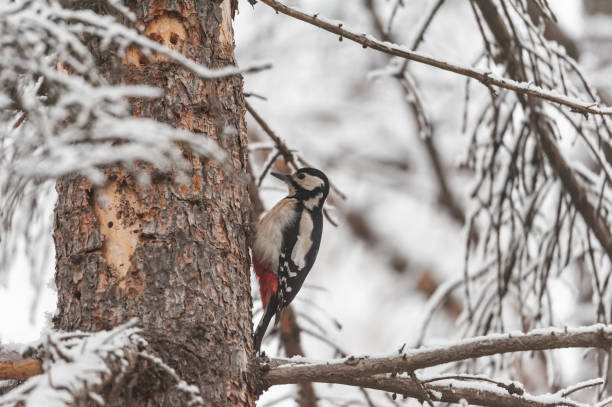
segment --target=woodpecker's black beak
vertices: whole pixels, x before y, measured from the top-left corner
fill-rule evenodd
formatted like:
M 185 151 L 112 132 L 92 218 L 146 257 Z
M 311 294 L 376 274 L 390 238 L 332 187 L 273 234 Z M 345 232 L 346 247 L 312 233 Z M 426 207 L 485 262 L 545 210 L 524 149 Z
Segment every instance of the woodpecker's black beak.
M 291 174 L 285 174 L 273 172 L 270 172 L 271 175 L 286 183 L 290 183 L 292 180 Z

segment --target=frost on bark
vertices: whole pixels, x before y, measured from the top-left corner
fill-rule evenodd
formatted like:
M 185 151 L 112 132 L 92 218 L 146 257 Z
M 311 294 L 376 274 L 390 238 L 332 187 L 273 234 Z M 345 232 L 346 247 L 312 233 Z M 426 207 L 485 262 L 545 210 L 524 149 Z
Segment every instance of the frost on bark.
M 251 303 L 249 281 L 248 231 L 250 224 L 250 208 L 247 188 L 240 175 L 246 172 L 247 156 L 242 79 L 236 76 L 213 80 L 202 80 L 162 55 L 146 55 L 133 46 L 121 60 L 109 52 L 97 50 L 93 44 L 101 69 L 112 83 L 145 84 L 161 88 L 166 96 L 155 100 L 133 100 L 133 115 L 148 117 L 200 133 L 214 140 L 227 152 L 234 175 L 230 175 L 216 163 L 186 153 L 193 167 L 190 180 L 175 181 L 170 173 L 135 164 L 137 174 L 150 176 L 151 186 L 144 186 L 122 167 L 111 167 L 106 170 L 110 182 L 99 188 L 81 176 L 65 177 L 57 183 L 58 199 L 54 214 L 54 235 L 56 250 L 56 282 L 59 300 L 54 323 L 56 329 L 93 331 L 111 328 L 134 317 L 138 318 L 151 349 L 175 370 L 187 383 L 197 385 L 206 405 L 254 405 L 252 393 L 253 379 L 248 362 L 252 349 Z M 132 1 L 129 5 L 148 36 L 212 69 L 234 64 L 232 18 L 234 7 L 232 1 L 186 0 Z M 107 400 L 114 405 L 184 405 L 185 397 L 179 390 L 172 390 L 173 380 L 143 367 L 136 378 Z

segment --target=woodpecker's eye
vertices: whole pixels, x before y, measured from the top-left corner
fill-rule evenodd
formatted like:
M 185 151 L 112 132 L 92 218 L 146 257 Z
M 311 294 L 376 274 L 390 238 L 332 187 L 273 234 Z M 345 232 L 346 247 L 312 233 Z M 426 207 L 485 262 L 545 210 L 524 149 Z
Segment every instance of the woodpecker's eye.
M 298 175 L 299 180 L 300 179 L 304 179 L 305 178 L 305 174 L 302 173 Z

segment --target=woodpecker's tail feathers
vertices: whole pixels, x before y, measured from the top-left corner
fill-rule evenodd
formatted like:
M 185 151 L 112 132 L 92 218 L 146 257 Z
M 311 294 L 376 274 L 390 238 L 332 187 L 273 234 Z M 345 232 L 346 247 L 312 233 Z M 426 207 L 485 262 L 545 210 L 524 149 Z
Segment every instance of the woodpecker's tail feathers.
M 254 337 L 254 347 L 256 352 L 259 352 L 262 341 L 265 334 L 268 326 L 277 309 L 277 296 L 272 296 L 258 325 L 255 332 Z

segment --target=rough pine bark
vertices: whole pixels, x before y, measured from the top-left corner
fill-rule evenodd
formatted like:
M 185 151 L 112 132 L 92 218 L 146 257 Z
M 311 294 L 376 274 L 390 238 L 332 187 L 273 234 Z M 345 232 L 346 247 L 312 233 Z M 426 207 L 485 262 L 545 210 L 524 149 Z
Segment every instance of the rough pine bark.
M 141 186 L 125 169 L 115 166 L 106 169 L 110 182 L 99 188 L 81 176 L 66 177 L 57 183 L 58 200 L 54 214 L 54 235 L 56 250 L 56 282 L 59 300 L 54 322 L 56 329 L 93 331 L 109 328 L 134 317 L 138 318 L 150 348 L 190 384 L 197 384 L 206 405 L 253 405 L 254 375 L 249 364 L 252 353 L 252 331 L 248 244 L 251 214 L 247 185 L 241 180 L 247 169 L 247 150 L 242 79 L 237 76 L 214 80 L 202 80 L 161 55 L 146 56 L 135 48 L 130 48 L 122 60 L 91 45 L 102 70 L 112 83 L 146 84 L 162 88 L 166 94 L 158 100 L 133 100 L 134 115 L 149 117 L 200 133 L 214 140 L 227 151 L 234 176 L 229 175 L 217 163 L 186 153 L 192 167 L 190 182 L 179 183 L 173 180 L 172 174 L 136 164 L 137 172 L 151 176 L 151 186 Z M 211 68 L 234 64 L 232 20 L 236 3 L 231 0 L 147 0 L 128 3 L 148 36 Z M 104 393 L 108 406 L 171 406 L 186 405 L 185 395 L 173 388 L 172 378 L 145 365 L 131 382 Z

